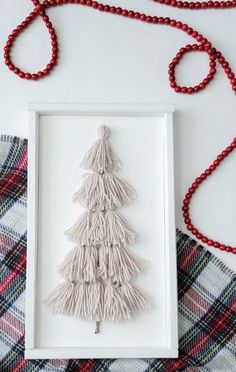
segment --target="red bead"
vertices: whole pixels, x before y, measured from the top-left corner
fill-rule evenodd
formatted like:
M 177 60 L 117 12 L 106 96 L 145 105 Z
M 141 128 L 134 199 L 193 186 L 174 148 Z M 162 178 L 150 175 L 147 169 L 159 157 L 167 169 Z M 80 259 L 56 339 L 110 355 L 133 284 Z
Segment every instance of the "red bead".
M 230 144 L 226 149 L 227 153 L 228 153 L 232 152 L 233 148 L 232 144 L 231 146 Z
M 98 6 L 98 10 L 103 11 L 104 11 L 104 5 L 103 4 L 99 4 Z M 128 13 L 127 10 L 126 12 Z
M 210 169 L 206 169 L 204 173 L 206 173 L 204 174 L 208 176 L 211 175 L 212 171 Z
M 47 68 L 46 67 L 43 71 L 43 73 L 46 77 L 49 73 L 51 71 Z
M 195 181 L 197 184 L 201 184 L 203 180 L 202 179 L 201 177 L 197 177 Z
M 182 89 L 178 86 L 176 86 L 175 89 L 176 93 L 179 93 L 181 90 Z
M 228 153 L 226 150 L 223 150 L 221 153 L 222 156 L 225 157 L 229 154 Z
M 199 42 L 202 41 L 203 37 L 200 33 L 196 38 L 198 42 L 199 40 Z
M 37 74 L 38 78 L 42 78 L 44 75 L 42 71 L 39 71 Z

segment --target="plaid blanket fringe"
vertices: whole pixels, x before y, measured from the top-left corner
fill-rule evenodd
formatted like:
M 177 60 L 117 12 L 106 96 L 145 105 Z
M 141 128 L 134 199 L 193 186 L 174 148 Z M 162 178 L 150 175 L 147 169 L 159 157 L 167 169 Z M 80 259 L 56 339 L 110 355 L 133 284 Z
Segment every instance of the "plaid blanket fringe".
M 231 372 L 236 371 L 236 275 L 215 257 L 187 235 L 177 230 L 178 282 L 179 320 L 179 359 L 123 359 L 79 360 L 24 360 L 24 334 L 26 255 L 27 236 L 26 227 L 27 199 L 27 140 L 9 136 L 0 136 L 0 143 L 0 289 L 0 371 L 5 372 L 31 371 L 124 372 L 184 371 L 191 372 Z

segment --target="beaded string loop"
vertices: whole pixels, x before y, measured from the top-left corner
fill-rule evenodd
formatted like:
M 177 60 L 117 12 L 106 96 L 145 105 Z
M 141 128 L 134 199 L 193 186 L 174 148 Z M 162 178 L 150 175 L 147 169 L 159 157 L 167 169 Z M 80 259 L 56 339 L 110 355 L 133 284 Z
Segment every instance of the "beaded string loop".
M 177 93 L 181 92 L 182 93 L 186 93 L 191 94 L 196 93 L 205 88 L 210 82 L 213 79 L 216 72 L 216 57 L 215 50 L 210 49 L 206 51 L 204 45 L 201 44 L 199 45 L 196 44 L 190 45 L 189 44 L 184 47 L 186 48 L 181 48 L 174 59 L 172 61 L 169 66 L 169 79 L 171 88 L 174 88 Z M 176 66 L 186 53 L 193 52 L 191 51 L 196 51 L 207 52 L 209 56 L 209 65 L 210 69 L 208 75 L 204 78 L 200 84 L 193 87 L 186 87 L 184 86 L 182 87 L 176 84 L 175 73 L 175 68 Z
M 37 80 L 42 78 L 48 75 L 52 70 L 57 63 L 58 57 L 58 45 L 57 38 L 55 30 L 46 14 L 45 9 L 49 7 L 49 2 L 46 1 L 42 4 L 40 4 L 39 0 L 31 0 L 35 7 L 33 11 L 25 18 L 25 20 L 12 31 L 4 48 L 4 55 L 5 63 L 11 71 L 12 71 L 21 78 L 29 80 Z M 11 59 L 10 53 L 15 41 L 19 36 L 39 15 L 45 24 L 48 30 L 49 36 L 50 34 L 52 52 L 51 55 L 51 59 L 44 69 L 35 73 L 24 72 L 19 68 L 15 66 Z
M 58 60 L 58 45 L 56 32 L 46 12 L 47 8 L 68 4 L 77 4 L 87 6 L 100 11 L 118 15 L 132 19 L 152 24 L 170 26 L 181 30 L 189 35 L 195 40 L 195 44 L 189 44 L 179 50 L 169 65 L 168 75 L 170 87 L 178 93 L 189 94 L 197 93 L 205 88 L 214 78 L 216 71 L 216 63 L 218 60 L 230 82 L 232 90 L 236 95 L 236 78 L 228 62 L 221 53 L 214 48 L 209 40 L 197 31 L 192 29 L 189 25 L 168 17 L 162 17 L 152 16 L 118 7 L 107 5 L 90 0 L 44 0 L 41 4 L 39 0 L 31 0 L 35 8 L 24 21 L 12 31 L 4 48 L 4 53 L 5 63 L 9 69 L 21 78 L 29 80 L 38 80 L 48 75 L 56 65 Z M 12 62 L 11 55 L 11 50 L 17 37 L 38 17 L 41 17 L 47 28 L 51 41 L 51 49 L 52 47 L 51 59 L 44 69 L 35 73 L 24 72 Z M 192 197 L 201 183 L 209 177 L 221 163 L 236 147 L 236 137 L 231 144 L 217 156 L 216 160 L 194 181 L 184 198 L 183 205 L 183 217 L 188 229 L 199 239 L 204 243 L 210 246 L 236 254 L 236 247 L 227 246 L 208 238 L 198 231 L 191 221 L 189 209 Z M 176 82 L 175 69 L 186 53 L 195 51 L 206 52 L 209 57 L 209 73 L 198 85 L 191 87 L 179 86 Z M 236 7 L 236 0 L 226 1 L 191 2 L 171 0 L 151 0 L 158 3 L 175 7 L 195 10 L 200 9 L 219 9 Z

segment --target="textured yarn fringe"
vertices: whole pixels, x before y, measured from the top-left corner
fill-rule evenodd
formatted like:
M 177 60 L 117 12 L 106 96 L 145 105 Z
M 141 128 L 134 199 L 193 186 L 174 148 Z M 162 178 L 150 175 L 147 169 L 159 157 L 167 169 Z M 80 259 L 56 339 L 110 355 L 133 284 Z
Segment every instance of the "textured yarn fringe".
M 147 265 L 146 261 L 130 253 L 127 249 L 117 246 L 110 247 L 108 246 L 101 246 L 98 251 L 99 253 L 99 257 L 98 276 L 102 278 L 102 279 L 106 279 L 111 278 L 115 282 L 119 282 L 128 281 L 135 275 L 140 273 Z
M 104 299 L 103 293 L 104 291 L 103 286 L 99 281 L 97 282 L 75 284 L 75 297 L 73 300 L 75 304 L 74 311 L 74 315 L 81 318 L 95 320 L 101 319 L 103 315 L 102 313 L 103 305 L 103 297 Z
M 50 311 L 54 314 L 70 314 L 81 318 L 93 320 L 101 320 L 106 319 L 111 321 L 115 321 L 123 319 L 130 319 L 135 313 L 149 308 L 149 304 L 141 292 L 127 281 L 121 284 L 114 284 L 109 281 L 103 284 L 99 281 L 96 282 L 88 283 L 82 282 L 80 283 L 68 282 L 60 284 L 53 290 L 45 301 L 45 303 Z
M 109 134 L 109 129 L 103 125 L 100 129 L 101 138 L 97 140 L 93 146 L 87 151 L 80 165 L 81 167 L 95 171 L 101 173 L 103 173 L 105 170 L 110 171 L 118 170 L 121 166 L 121 162 L 111 146 L 108 140 Z
M 76 316 L 81 318 L 88 319 L 101 319 L 103 315 L 103 311 L 104 291 L 103 285 L 99 282 L 86 283 L 84 282 L 77 283 L 71 282 L 64 282 L 66 283 L 59 284 L 49 295 L 45 302 L 45 303 L 51 313 L 56 314 L 68 314 Z
M 49 310 L 50 311 L 54 314 L 73 314 L 74 310 L 74 305 L 75 305 L 74 301 L 75 295 L 75 287 L 73 283 L 68 281 L 68 282 L 61 283 L 54 288 L 49 295 L 44 301 Z
M 80 246 L 76 246 L 75 248 L 68 253 L 60 265 L 58 271 L 61 276 L 66 280 L 75 281 L 94 281 L 98 276 L 98 256 L 99 258 L 98 248 L 93 246 L 89 247 Z
M 91 245 L 102 244 L 100 243 L 106 244 L 121 245 L 126 246 L 127 244 L 134 243 L 136 238 L 136 233 L 117 212 L 111 211 L 109 210 L 104 212 L 90 211 L 85 212 L 72 227 L 65 232 L 68 237 L 80 245 Z
M 94 281 L 100 278 L 105 280 L 110 278 L 115 282 L 129 281 L 133 275 L 140 273 L 147 264 L 147 262 L 133 255 L 127 250 L 124 248 L 117 246 L 110 247 L 110 246 L 89 247 L 77 246 L 68 253 L 62 262 L 59 267 L 59 273 L 65 280 L 74 281 Z
M 83 184 L 78 191 L 73 196 L 73 201 L 78 201 L 82 204 L 89 209 L 100 208 L 111 209 L 125 205 L 132 201 L 135 198 L 136 194 L 135 190 L 125 181 L 115 175 L 108 172 L 106 172 L 102 175 L 97 173 L 93 174 L 87 174 L 85 180 Z
M 119 285 L 113 285 L 108 282 L 105 288 L 104 299 L 104 319 L 107 319 L 111 321 L 115 321 L 125 319 L 129 319 L 133 317 L 135 313 L 141 311 L 145 310 L 149 308 L 149 304 L 146 299 L 140 291 L 129 283 L 127 282 L 123 283 Z

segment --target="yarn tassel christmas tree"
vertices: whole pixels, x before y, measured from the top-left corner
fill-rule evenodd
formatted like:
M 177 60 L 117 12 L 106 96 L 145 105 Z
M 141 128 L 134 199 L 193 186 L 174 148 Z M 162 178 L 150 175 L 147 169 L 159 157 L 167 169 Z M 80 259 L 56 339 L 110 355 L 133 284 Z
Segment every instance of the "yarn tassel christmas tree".
M 47 306 L 52 313 L 68 314 L 85 319 L 96 320 L 95 334 L 99 332 L 99 327 L 102 320 L 114 321 L 131 318 L 137 312 L 148 308 L 148 302 L 139 289 L 130 282 L 133 276 L 140 273 L 143 268 L 143 261 L 128 251 L 127 245 L 136 242 L 136 233 L 121 216 L 116 210 L 120 207 L 126 205 L 134 199 L 135 191 L 129 184 L 114 173 L 120 169 L 121 163 L 109 142 L 109 129 L 102 125 L 99 129 L 100 137 L 91 148 L 87 151 L 81 164 L 82 167 L 93 172 L 85 175 L 85 180 L 80 188 L 73 198 L 75 202 L 80 202 L 87 209 L 78 220 L 66 233 L 67 235 L 76 245 L 66 256 L 59 268 L 59 273 L 65 281 L 52 290 L 45 302 Z

